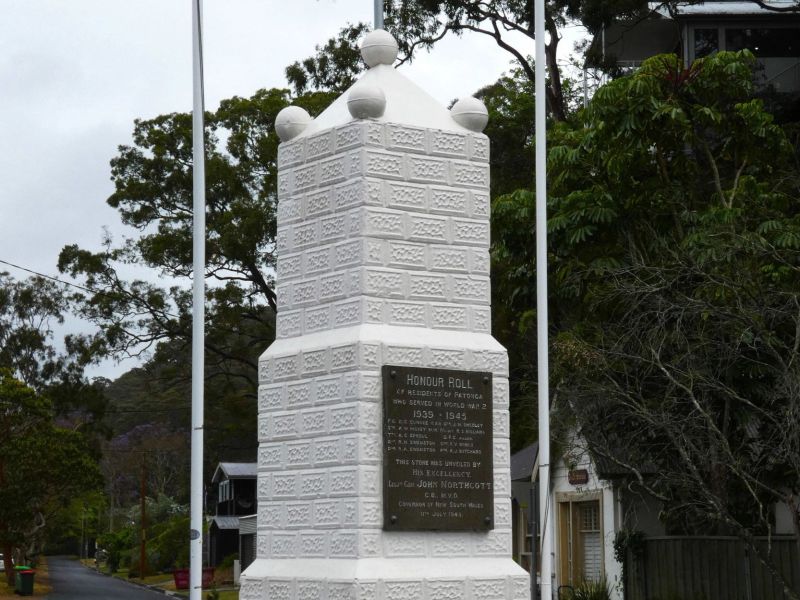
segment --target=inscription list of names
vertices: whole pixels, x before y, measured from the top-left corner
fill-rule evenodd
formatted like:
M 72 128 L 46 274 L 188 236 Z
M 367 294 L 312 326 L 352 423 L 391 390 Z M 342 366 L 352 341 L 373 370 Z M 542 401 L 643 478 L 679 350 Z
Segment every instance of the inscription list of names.
M 383 366 L 384 430 L 384 530 L 487 530 L 493 528 L 492 399 L 492 373 L 392 366 Z

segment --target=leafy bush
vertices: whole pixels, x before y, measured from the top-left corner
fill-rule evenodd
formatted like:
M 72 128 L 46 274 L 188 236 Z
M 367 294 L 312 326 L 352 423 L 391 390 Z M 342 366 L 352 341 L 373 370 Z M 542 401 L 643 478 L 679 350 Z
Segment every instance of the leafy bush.
M 233 553 L 225 557 L 224 557 L 219 566 L 219 569 L 229 569 L 233 568 L 234 561 L 239 559 L 239 553 Z
M 571 600 L 610 600 L 610 591 L 605 578 L 595 581 L 585 581 L 575 587 L 572 593 Z

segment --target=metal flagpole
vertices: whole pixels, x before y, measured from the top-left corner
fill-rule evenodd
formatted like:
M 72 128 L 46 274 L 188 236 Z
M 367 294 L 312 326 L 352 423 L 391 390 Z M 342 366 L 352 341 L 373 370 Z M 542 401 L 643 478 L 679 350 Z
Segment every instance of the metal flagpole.
M 541 534 L 541 600 L 552 600 L 552 556 L 550 518 L 550 454 L 548 324 L 547 258 L 546 167 L 545 25 L 544 0 L 534 0 L 535 39 L 535 155 L 536 203 L 536 261 L 537 283 L 537 347 L 538 369 L 538 421 L 539 443 L 539 506 Z
M 202 593 L 202 541 L 203 519 L 204 361 L 205 278 L 205 216 L 204 105 L 202 43 L 202 0 L 192 0 L 193 50 L 193 309 L 192 336 L 192 405 L 190 538 L 190 600 L 200 600 Z
M 374 29 L 384 29 L 384 17 L 383 0 L 374 0 Z

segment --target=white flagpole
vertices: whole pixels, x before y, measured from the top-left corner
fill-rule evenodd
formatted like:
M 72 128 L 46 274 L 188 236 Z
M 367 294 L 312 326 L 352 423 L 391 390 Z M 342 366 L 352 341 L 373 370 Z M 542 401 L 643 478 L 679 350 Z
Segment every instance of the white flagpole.
M 193 273 L 192 369 L 192 409 L 190 513 L 190 600 L 200 600 L 202 593 L 203 501 L 204 386 L 204 351 L 205 285 L 204 275 L 205 267 L 205 211 L 204 108 L 202 38 L 202 0 L 192 0 L 193 52 Z
M 383 0 L 374 0 L 374 29 L 384 29 L 384 17 Z
M 539 517 L 541 536 L 541 600 L 552 600 L 552 563 L 550 485 L 549 379 L 547 259 L 546 164 L 545 24 L 544 0 L 534 0 L 535 39 L 535 159 L 536 187 L 536 246 L 538 395 L 539 471 L 540 513 Z

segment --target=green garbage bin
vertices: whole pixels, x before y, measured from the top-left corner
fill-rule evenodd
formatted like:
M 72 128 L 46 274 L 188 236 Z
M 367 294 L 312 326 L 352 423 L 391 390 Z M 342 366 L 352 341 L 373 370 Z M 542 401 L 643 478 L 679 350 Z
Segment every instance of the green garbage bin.
M 29 566 L 23 565 L 19 565 L 14 567 L 15 575 L 14 584 L 15 582 L 15 592 L 19 594 L 21 587 L 21 579 L 19 575 L 23 571 L 29 570 L 32 568 Z
M 19 595 L 24 596 L 32 596 L 33 594 L 35 570 L 31 569 L 19 571 L 16 576 L 20 582 L 19 589 Z

